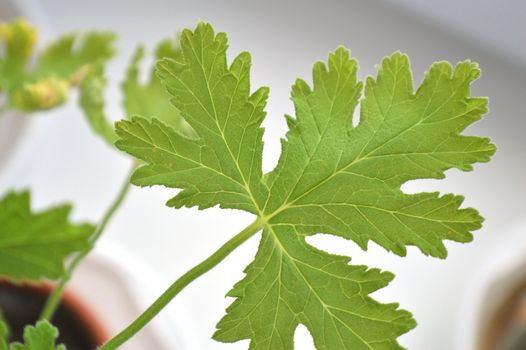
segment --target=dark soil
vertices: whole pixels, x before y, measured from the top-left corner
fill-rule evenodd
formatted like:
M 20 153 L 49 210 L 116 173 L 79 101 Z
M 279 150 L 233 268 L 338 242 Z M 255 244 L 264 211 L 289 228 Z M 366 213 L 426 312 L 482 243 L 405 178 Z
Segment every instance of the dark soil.
M 25 286 L 20 286 L 4 283 L 0 283 L 0 307 L 10 327 L 11 333 L 11 337 L 10 341 L 23 341 L 23 328 L 29 324 L 35 324 L 44 305 L 48 295 L 42 289 Z M 96 349 L 98 345 L 88 330 L 90 329 L 78 315 L 74 313 L 71 307 L 66 304 L 62 303 L 57 310 L 52 322 L 59 330 L 60 333 L 57 344 L 65 344 L 68 350 L 91 350 Z

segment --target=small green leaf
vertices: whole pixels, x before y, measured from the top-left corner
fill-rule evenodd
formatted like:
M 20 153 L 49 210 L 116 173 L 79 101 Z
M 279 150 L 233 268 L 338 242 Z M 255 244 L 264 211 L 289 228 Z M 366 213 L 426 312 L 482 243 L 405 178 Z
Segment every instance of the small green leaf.
M 144 56 L 144 49 L 140 46 L 134 54 L 127 72 L 126 78 L 122 84 L 123 102 L 126 117 L 141 115 L 151 118 L 158 118 L 182 134 L 192 137 L 195 133 L 180 115 L 179 111 L 170 103 L 168 94 L 153 69 L 146 83 L 141 83 L 139 78 L 140 64 Z M 90 67 L 80 85 L 80 105 L 93 131 L 104 139 L 108 144 L 113 145 L 117 138 L 114 129 L 104 111 L 104 93 L 107 83 L 104 73 L 104 68 L 102 64 L 97 64 Z M 180 48 L 167 39 L 158 45 L 155 56 L 158 59 L 165 57 L 174 58 L 180 57 Z
M 72 253 L 85 249 L 89 246 L 88 239 L 94 231 L 94 227 L 88 224 L 74 225 L 68 222 L 68 216 L 72 208 L 67 204 L 36 213 L 31 212 L 29 192 L 17 193 L 13 192 L 0 199 L 0 275 L 17 280 L 27 279 L 32 280 L 38 280 L 42 278 L 55 279 L 64 274 L 64 259 Z
M 10 331 L 9 326 L 3 315 L 3 313 L 0 309 L 0 350 L 8 350 L 8 342 L 10 334 Z
M 124 95 L 124 99 L 123 103 L 128 117 L 135 115 L 139 115 L 152 118 L 156 118 L 183 134 L 189 136 L 195 135 L 190 127 L 181 116 L 179 111 L 170 103 L 168 94 L 164 86 L 162 85 L 153 68 L 152 69 L 147 82 L 143 84 L 139 81 L 140 64 L 144 56 L 144 49 L 140 46 L 136 51 L 133 57 L 125 80 L 122 85 Z M 176 45 L 171 41 L 167 40 L 160 43 L 157 48 L 155 56 L 156 59 L 169 58 L 176 60 L 181 57 L 181 51 L 178 45 Z
M 33 72 L 34 76 L 41 78 L 51 75 L 63 78 L 69 78 L 81 68 L 86 65 L 96 62 L 104 62 L 111 58 L 115 52 L 113 45 L 115 39 L 115 35 L 111 33 L 99 32 L 90 32 L 83 35 L 75 34 L 70 34 L 63 36 L 50 44 L 44 49 L 39 58 L 35 69 Z
M 268 89 L 260 88 L 251 93 L 249 76 L 251 61 L 249 53 L 240 53 L 229 66 L 226 57 L 227 41 L 225 33 L 215 34 L 211 25 L 200 23 L 194 31 L 186 30 L 181 35 L 181 58 L 160 60 L 157 67 L 159 76 L 172 97 L 172 102 L 196 133 L 194 138 L 186 137 L 161 121 L 137 117 L 117 124 L 117 147 L 146 162 L 133 176 L 131 181 L 140 186 L 162 185 L 181 190 L 167 205 L 206 208 L 218 205 L 222 208 L 240 209 L 256 214 L 263 227 L 262 239 L 255 259 L 246 270 L 246 277 L 228 294 L 236 299 L 218 325 L 215 339 L 226 342 L 250 339 L 250 349 L 292 349 L 295 328 L 301 323 L 309 330 L 318 349 L 399 349 L 397 338 L 417 325 L 409 312 L 398 309 L 398 305 L 377 303 L 368 294 L 386 286 L 393 277 L 390 273 L 347 264 L 351 259 L 325 253 L 307 244 L 305 238 L 320 232 L 352 240 L 365 250 L 370 240 L 399 255 L 405 255 L 407 246 L 416 246 L 425 254 L 442 258 L 447 254 L 443 241 L 469 242 L 483 221 L 475 209 L 461 207 L 463 197 L 450 194 L 427 193 L 407 194 L 401 191 L 401 185 L 410 180 L 432 178 L 442 179 L 447 169 L 472 170 L 473 163 L 489 161 L 496 149 L 489 139 L 461 134 L 464 129 L 479 119 L 487 110 L 487 99 L 470 97 L 470 85 L 480 74 L 478 66 L 470 61 L 461 62 L 453 69 L 449 63 L 441 62 L 433 64 L 419 88 L 414 92 L 409 60 L 400 52 L 384 59 L 376 78 L 367 78 L 363 97 L 363 83 L 357 79 L 358 63 L 345 48 L 340 48 L 330 54 L 327 64 L 319 62 L 313 66 L 313 85 L 298 79 L 291 90 L 296 117 L 287 116 L 289 131 L 282 143 L 282 153 L 276 169 L 264 175 L 261 166 L 263 145 L 261 128 Z M 354 127 L 352 120 L 355 107 L 361 103 L 359 123 Z
M 24 343 L 12 343 L 9 350 L 66 350 L 65 345 L 56 345 L 56 340 L 59 334 L 58 329 L 53 326 L 47 321 L 43 320 L 36 323 L 36 326 L 29 325 L 25 327 L 23 336 L 24 340 Z
M 112 147 L 117 138 L 113 127 L 108 120 L 104 111 L 104 89 L 107 83 L 104 74 L 104 68 L 102 64 L 93 64 L 87 71 L 86 75 L 80 84 L 80 92 L 79 103 L 90 126 L 95 133 L 103 138 Z

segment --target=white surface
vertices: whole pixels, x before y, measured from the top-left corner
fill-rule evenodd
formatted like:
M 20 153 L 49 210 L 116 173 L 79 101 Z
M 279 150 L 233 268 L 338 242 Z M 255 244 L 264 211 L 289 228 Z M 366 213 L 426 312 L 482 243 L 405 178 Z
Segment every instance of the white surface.
M 16 147 L 17 143 L 22 137 L 23 132 L 25 123 L 25 119 L 21 118 L 21 114 L 16 112 L 9 112 L 0 119 L 0 172 L 3 167 L 4 162 L 6 162 L 11 154 L 12 150 Z
M 502 59 L 512 61 L 526 69 L 526 22 L 524 18 L 526 14 L 526 2 L 522 0 L 442 0 L 438 1 L 416 0 L 385 0 L 395 6 L 401 7 L 404 11 L 422 16 L 422 20 L 426 20 L 448 32 L 456 35 L 463 36 L 494 52 Z
M 164 284 L 160 281 L 155 273 L 118 247 L 107 242 L 97 246 L 97 250 L 82 262 L 67 289 L 80 299 L 95 315 L 109 335 L 116 334 L 136 318 L 165 288 Z M 165 350 L 174 350 L 195 349 L 197 346 L 190 321 L 181 322 L 189 317 L 184 309 L 179 308 L 175 311 L 172 305 L 163 311 L 157 318 L 135 337 L 123 346 L 122 350 L 142 350 L 146 349 Z M 177 319 L 172 315 L 180 315 Z
M 149 45 L 185 26 L 194 26 L 198 19 L 210 20 L 218 29 L 229 32 L 231 55 L 245 49 L 253 54 L 253 86 L 268 85 L 271 89 L 266 125 L 264 165 L 267 170 L 272 168 L 279 155 L 279 139 L 287 129 L 282 114 L 292 111 L 288 89 L 297 77 L 310 78 L 310 68 L 315 60 L 324 59 L 328 51 L 340 44 L 352 47 L 361 64 L 361 75 L 372 74 L 374 65 L 385 55 L 399 49 L 410 55 L 417 83 L 431 62 L 440 59 L 455 61 L 466 58 L 475 59 L 481 64 L 484 74 L 474 87 L 474 94 L 491 96 L 491 112 L 485 120 L 469 129 L 470 133 L 490 135 L 499 146 L 499 151 L 491 164 L 478 165 L 472 173 L 449 172 L 446 181 L 424 181 L 406 186 L 408 190 L 439 190 L 467 195 L 465 205 L 477 207 L 487 219 L 484 228 L 476 233 L 475 241 L 467 246 L 448 242 L 449 258 L 445 261 L 424 257 L 415 249 L 409 249 L 407 258 L 399 258 L 371 244 L 369 252 L 363 253 L 353 243 L 334 238 L 313 238 L 319 247 L 353 257 L 354 261 L 393 271 L 398 276 L 390 286 L 374 295 L 384 301 L 399 301 L 404 308 L 412 311 L 420 325 L 400 340 L 409 349 L 444 350 L 467 350 L 458 341 L 466 337 L 458 323 L 462 321 L 463 306 L 470 301 L 470 286 L 481 275 L 497 244 L 510 234 L 508 228 L 523 217 L 526 194 L 524 151 L 526 147 L 524 108 L 526 73 L 487 49 L 449 34 L 426 22 L 378 2 L 356 1 L 272 1 L 258 2 L 224 1 L 197 1 L 187 2 L 152 0 L 146 3 L 132 0 L 79 2 L 54 0 L 24 1 L 32 4 L 32 17 L 48 29 L 49 34 L 80 28 L 103 28 L 116 30 L 120 36 L 119 45 L 121 54 L 110 66 L 109 73 L 114 79 L 108 94 L 108 111 L 114 120 L 121 117 L 118 83 L 136 43 L 143 42 Z M 76 218 L 97 220 L 112 199 L 129 166 L 127 158 L 108 149 L 88 131 L 78 109 L 72 105 L 64 109 L 33 117 L 25 138 L 0 176 L 0 193 L 10 186 L 33 188 L 35 203 L 41 206 L 64 200 L 74 201 Z M 134 189 L 121 211 L 109 227 L 105 239 L 129 251 L 162 276 L 165 285 L 203 259 L 251 221 L 250 215 L 236 211 L 213 209 L 201 212 L 191 209 L 173 210 L 162 205 L 175 191 L 161 188 Z M 221 344 L 209 339 L 230 301 L 223 296 L 242 275 L 242 270 L 254 255 L 258 239 L 254 237 L 209 274 L 195 282 L 175 300 L 173 309 L 186 306 L 201 344 L 199 349 L 245 349 L 247 343 Z

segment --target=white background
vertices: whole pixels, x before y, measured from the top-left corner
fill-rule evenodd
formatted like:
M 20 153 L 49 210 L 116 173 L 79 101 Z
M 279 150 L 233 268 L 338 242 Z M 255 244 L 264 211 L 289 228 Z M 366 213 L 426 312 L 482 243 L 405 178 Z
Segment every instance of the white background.
M 445 261 L 424 257 L 415 249 L 409 249 L 407 258 L 399 258 L 372 244 L 365 254 L 353 243 L 333 238 L 313 239 L 318 246 L 331 251 L 352 256 L 354 262 L 390 270 L 398 276 L 392 284 L 374 295 L 383 301 L 396 301 L 413 313 L 420 326 L 400 339 L 402 344 L 412 349 L 468 349 L 472 322 L 467 314 L 475 301 L 472 290 L 479 288 L 478 282 L 495 255 L 507 255 L 505 241 L 518 235 L 513 229 L 524 217 L 526 192 L 524 159 L 526 122 L 524 103 L 526 95 L 526 27 L 523 23 L 526 7 L 523 1 L 354 1 L 160 1 L 100 1 L 25 0 L 17 3 L 42 30 L 43 41 L 65 31 L 95 28 L 118 32 L 119 55 L 111 63 L 108 72 L 111 77 L 107 110 L 112 119 L 121 119 L 119 83 L 136 44 L 145 43 L 149 49 L 160 39 L 171 37 L 181 28 L 194 26 L 201 19 L 212 22 L 216 29 L 229 33 L 231 57 L 242 50 L 251 51 L 253 59 L 253 86 L 267 85 L 271 88 L 266 122 L 264 165 L 266 170 L 272 169 L 279 155 L 279 139 L 286 131 L 283 114 L 293 112 L 288 90 L 296 77 L 310 78 L 310 66 L 340 44 L 350 47 L 360 62 L 362 77 L 374 73 L 374 65 L 391 52 L 401 50 L 411 57 L 416 86 L 429 65 L 436 60 L 456 61 L 470 57 L 480 63 L 484 75 L 473 87 L 474 95 L 490 96 L 490 112 L 486 119 L 469 129 L 468 133 L 489 135 L 500 149 L 491 164 L 477 165 L 472 173 L 449 172 L 446 181 L 424 181 L 406 186 L 408 190 L 440 190 L 466 195 L 465 205 L 477 207 L 487 219 L 483 229 L 476 233 L 474 242 L 467 245 L 447 243 L 450 257 Z M 0 170 L 0 193 L 11 187 L 31 187 L 37 206 L 64 201 L 75 202 L 75 219 L 96 221 L 112 200 L 130 165 L 127 157 L 109 149 L 89 131 L 75 102 L 68 107 L 31 117 L 21 141 Z M 103 238 L 117 244 L 160 274 L 166 285 L 206 257 L 251 221 L 250 215 L 236 211 L 213 209 L 200 212 L 192 209 L 172 210 L 163 205 L 176 191 L 162 188 L 134 189 Z M 198 336 L 202 349 L 244 349 L 248 344 L 224 345 L 209 339 L 230 301 L 223 296 L 242 275 L 242 270 L 254 255 L 258 239 L 254 237 L 214 270 L 191 285 L 175 301 L 176 306 L 189 311 L 188 325 Z M 301 341 L 298 349 L 307 349 L 307 342 Z M 139 277 L 136 288 L 142 288 Z

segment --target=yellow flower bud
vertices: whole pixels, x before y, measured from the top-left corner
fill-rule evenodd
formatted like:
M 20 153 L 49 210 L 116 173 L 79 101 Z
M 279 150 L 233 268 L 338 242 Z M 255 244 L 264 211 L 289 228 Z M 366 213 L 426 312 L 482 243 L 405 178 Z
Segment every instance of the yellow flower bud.
M 21 110 L 29 111 L 36 110 L 47 110 L 64 103 L 68 98 L 70 85 L 68 81 L 66 80 L 55 77 L 49 77 L 41 80 L 35 83 L 27 84 L 20 89 L 14 92 L 11 97 L 11 102 L 13 106 Z
M 30 57 L 37 39 L 37 33 L 36 28 L 23 19 L 17 19 L 9 23 L 0 23 L 0 41 L 5 42 L 6 53 L 7 57 L 26 60 Z

